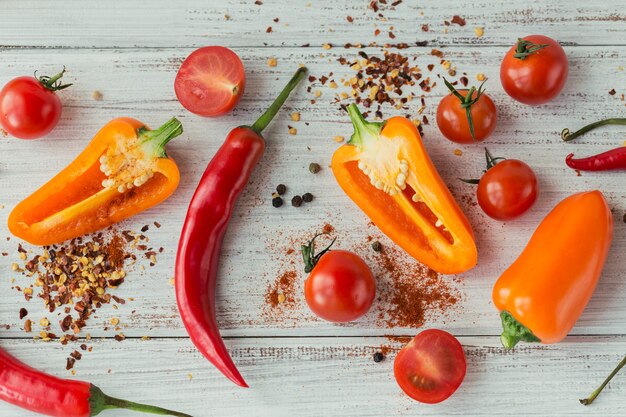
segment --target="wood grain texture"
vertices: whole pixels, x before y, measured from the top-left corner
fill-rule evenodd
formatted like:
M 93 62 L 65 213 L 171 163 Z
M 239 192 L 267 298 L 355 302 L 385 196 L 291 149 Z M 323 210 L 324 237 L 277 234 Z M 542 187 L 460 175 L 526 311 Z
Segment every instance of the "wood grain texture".
M 163 227 L 148 230 L 151 246 L 165 248 L 154 268 L 141 261 L 115 293 L 133 300 L 115 310 L 109 305 L 99 310 L 86 329 L 95 338 L 93 351 L 77 364 L 78 377 L 92 380 L 112 393 L 180 409 L 198 415 L 327 416 L 438 415 L 625 415 L 624 383 L 616 379 L 600 402 L 585 410 L 576 401 L 594 387 L 624 354 L 626 341 L 626 287 L 623 283 L 626 224 L 622 220 L 626 207 L 622 173 L 576 175 L 563 164 L 565 154 L 588 155 L 623 144 L 623 131 L 608 127 L 567 145 L 559 140 L 560 129 L 624 113 L 626 47 L 623 35 L 625 18 L 623 2 L 542 1 L 523 3 L 496 1 L 473 2 L 409 1 L 382 12 L 386 20 L 378 18 L 365 1 L 303 2 L 286 7 L 284 2 L 231 0 L 222 2 L 75 2 L 4 1 L 0 6 L 0 83 L 35 70 L 51 74 L 66 64 L 71 88 L 60 93 L 65 106 L 61 123 L 49 137 L 33 143 L 0 136 L 0 251 L 10 255 L 0 257 L 0 325 L 10 326 L 0 333 L 1 344 L 30 364 L 64 376 L 64 358 L 77 346 L 31 341 L 17 313 L 23 305 L 34 322 L 46 315 L 53 323 L 60 318 L 46 313 L 37 299 L 27 303 L 12 286 L 30 282 L 10 269 L 17 260 L 17 239 L 7 240 L 6 219 L 12 207 L 74 158 L 102 125 L 114 117 L 132 116 L 154 127 L 177 115 L 186 132 L 168 148 L 181 167 L 182 179 L 176 194 L 165 203 L 120 225 L 134 231 L 157 220 Z M 461 296 L 461 301 L 445 315 L 431 313 L 425 327 L 440 327 L 460 336 L 469 358 L 468 377 L 457 396 L 437 407 L 424 407 L 401 395 L 391 375 L 391 360 L 375 365 L 370 355 L 388 340 L 383 335 L 414 335 L 417 329 L 391 328 L 373 311 L 356 323 L 339 326 L 316 320 L 301 298 L 303 274 L 299 275 L 296 307 L 280 316 L 269 310 L 263 298 L 268 286 L 284 271 L 301 269 L 297 253 L 285 255 L 329 222 L 336 228 L 338 247 L 354 249 L 367 258 L 384 284 L 385 272 L 367 245 L 369 235 L 392 246 L 338 188 L 327 165 L 336 146 L 334 135 L 350 137 L 351 125 L 334 97 L 343 90 L 309 83 L 296 91 L 266 133 L 268 149 L 237 209 L 225 241 L 218 287 L 218 320 L 239 367 L 255 388 L 248 391 L 236 390 L 193 350 L 178 316 L 171 283 L 177 241 L 188 202 L 204 169 L 232 126 L 250 123 L 264 110 L 301 62 L 317 77 L 334 72 L 334 79 L 353 77 L 354 71 L 337 63 L 337 58 L 357 59 L 357 49 L 343 49 L 343 43 L 428 42 L 428 46 L 401 50 L 438 83 L 426 96 L 425 145 L 439 170 L 466 212 L 478 238 L 479 266 L 461 277 L 443 277 Z M 565 343 L 547 347 L 526 347 L 507 355 L 498 348 L 499 319 L 491 302 L 492 283 L 520 252 L 538 223 L 556 203 L 572 192 L 601 188 L 614 212 L 615 238 L 607 265 L 595 295 Z M 477 176 L 483 168 L 483 147 L 462 146 L 462 157 L 454 154 L 458 146 L 444 140 L 436 129 L 436 104 L 447 91 L 437 76 L 446 73 L 430 49 L 440 47 L 448 61 L 475 84 L 478 72 L 488 76 L 487 88 L 499 109 L 498 128 L 487 144 L 494 155 L 526 160 L 540 176 L 540 198 L 529 214 L 513 222 L 501 223 L 488 219 L 475 204 L 473 189 L 456 178 Z M 245 96 L 233 113 L 218 119 L 200 119 L 181 109 L 171 87 L 180 62 L 196 47 L 208 44 L 230 45 L 243 59 L 248 79 Z M 546 106 L 528 107 L 512 101 L 501 89 L 498 77 L 500 59 L 517 36 L 541 32 L 563 41 L 570 61 L 570 76 L 562 95 Z M 286 205 L 278 210 L 271 207 L 270 194 L 281 181 L 289 187 L 288 195 L 311 191 L 316 201 L 298 209 Z M 127 340 L 119 343 L 111 339 L 116 332 L 103 328 L 111 317 L 118 317 Z M 385 115 L 416 115 L 421 104 L 416 99 L 403 110 L 383 107 Z M 465 17 L 467 26 L 444 25 L 455 13 Z M 0 403 L 0 415 L 27 415 Z M 321 163 L 323 170 L 314 177 L 307 169 L 309 162 Z M 485 36 L 475 38 L 473 27 L 485 27 Z M 291 122 L 289 113 L 301 112 L 301 122 Z M 91 99 L 94 89 L 103 92 L 103 101 Z M 278 66 L 268 67 L 267 58 L 276 57 Z M 380 48 L 365 48 L 368 54 L 381 54 Z M 289 125 L 298 128 L 298 135 L 288 135 Z M 147 342 L 134 339 L 143 336 L 157 338 Z M 63 20 L 49 18 L 63 10 Z M 335 45 L 331 50 L 321 49 L 324 42 Z M 388 39 L 391 25 L 396 39 Z
M 227 344 L 240 370 L 252 388 L 247 390 L 237 389 L 206 362 L 187 339 L 129 340 L 122 342 L 99 340 L 92 343 L 93 351 L 85 354 L 76 366 L 78 378 L 91 381 L 109 394 L 169 407 L 198 416 L 312 416 L 329 415 L 377 417 L 384 416 L 500 416 L 507 415 L 543 417 L 547 415 L 624 416 L 626 406 L 621 398 L 626 384 L 623 379 L 615 381 L 592 406 L 584 408 L 577 400 L 587 396 L 621 358 L 626 347 L 626 337 L 579 337 L 555 346 L 518 348 L 514 352 L 504 353 L 495 338 L 461 337 L 468 363 L 466 380 L 457 393 L 445 402 L 435 406 L 416 403 L 400 392 L 392 376 L 393 359 L 400 344 L 380 337 L 346 338 L 322 338 L 297 338 L 229 339 Z M 67 350 L 55 344 L 45 345 L 45 356 L 40 344 L 32 341 L 8 340 L 2 343 L 9 351 L 32 365 L 60 375 L 68 375 L 63 366 Z M 0 416 L 27 417 L 31 414 L 5 404 L 0 404 Z M 384 361 L 376 364 L 371 357 L 382 345 L 392 350 Z M 138 415 L 119 411 L 111 411 L 104 415 L 127 417 Z

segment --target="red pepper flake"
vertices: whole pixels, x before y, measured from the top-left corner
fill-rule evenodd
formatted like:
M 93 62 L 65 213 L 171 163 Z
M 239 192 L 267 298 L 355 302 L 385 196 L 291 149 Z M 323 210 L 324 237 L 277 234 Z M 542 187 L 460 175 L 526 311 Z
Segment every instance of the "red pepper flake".
M 259 0 L 257 0 L 253 3 L 256 5 L 260 5 L 259 6 L 263 4 L 263 2 Z
M 381 31 L 379 29 L 375 29 L 374 34 L 374 36 L 378 36 L 379 35 Z
M 149 225 L 144 225 L 141 229 L 140 228 L 141 232 L 147 232 L 149 229 Z
M 432 49 L 431 51 L 431 55 L 434 56 L 441 58 L 443 58 L 444 55 L 443 52 L 437 49 Z
M 428 64 L 427 67 L 428 70 L 431 71 L 434 69 L 434 64 Z
M 27 316 L 28 314 L 28 312 L 26 308 L 20 308 L 19 315 L 20 320 Z
M 466 20 L 463 18 L 457 15 L 454 15 L 450 23 L 457 24 L 462 27 L 466 25 Z
M 429 30 L 429 25 L 427 24 L 425 24 L 421 26 L 421 30 L 424 32 L 428 32 Z
M 277 17 L 272 20 L 276 23 L 280 22 L 279 21 L 279 18 Z
M 459 81 L 463 86 L 467 86 L 468 84 L 468 78 L 465 76 L 461 76 L 463 77 L 460 77 Z
M 616 94 L 616 90 L 615 89 L 611 89 L 608 93 L 610 94 L 608 95 L 614 95 Z
M 76 361 L 74 358 L 70 357 L 69 356 L 66 360 L 66 370 L 70 370 L 73 368 Z
M 388 35 L 391 39 L 395 39 L 396 37 L 393 32 L 389 31 Z
M 266 33 L 271 33 L 272 31 L 272 27 L 270 26 L 268 26 L 266 30 Z
M 352 16 L 347 16 L 346 18 L 349 23 L 353 23 L 354 20 Z
M 422 119 L 422 124 L 426 125 L 430 124 L 429 123 L 428 119 L 425 114 Z
M 70 352 L 70 356 L 76 360 L 81 360 L 82 356 L 82 354 L 76 350 L 74 350 L 71 354 Z

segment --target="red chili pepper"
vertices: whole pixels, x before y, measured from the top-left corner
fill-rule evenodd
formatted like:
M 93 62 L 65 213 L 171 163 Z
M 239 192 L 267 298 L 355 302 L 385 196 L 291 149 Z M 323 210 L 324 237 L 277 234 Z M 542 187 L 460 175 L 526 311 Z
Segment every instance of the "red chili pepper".
M 207 167 L 191 200 L 181 235 L 176 262 L 175 283 L 177 303 L 183 322 L 192 341 L 201 353 L 227 377 L 239 386 L 248 387 L 232 360 L 220 335 L 215 315 L 215 290 L 219 259 L 223 238 L 237 200 L 247 183 L 255 166 L 263 154 L 266 143 L 260 132 L 270 123 L 291 92 L 306 74 L 306 68 L 302 67 L 295 74 L 267 111 L 251 126 L 241 126 L 232 130 Z
M 573 152 L 566 156 L 565 162 L 570 168 L 585 171 L 598 171 L 622 169 L 626 169 L 626 147 L 621 147 L 593 156 L 577 159 L 573 159 Z
M 105 409 L 120 408 L 147 413 L 183 417 L 192 417 L 187 414 L 169 410 L 158 407 L 136 403 L 111 397 L 105 394 L 97 387 L 87 382 L 72 380 L 61 379 L 34 369 L 19 361 L 4 350 L 0 349 L 0 399 L 25 409 L 42 414 L 57 417 L 86 417 L 95 416 Z

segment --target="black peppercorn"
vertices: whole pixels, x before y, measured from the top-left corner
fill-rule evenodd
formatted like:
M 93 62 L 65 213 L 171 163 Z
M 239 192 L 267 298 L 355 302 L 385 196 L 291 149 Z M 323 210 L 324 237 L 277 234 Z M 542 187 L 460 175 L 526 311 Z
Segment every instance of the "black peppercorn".
M 276 191 L 279 195 L 283 195 L 286 191 L 286 186 L 284 184 L 280 184 L 276 187 Z
M 304 193 L 306 194 L 302 195 L 302 200 L 307 203 L 313 201 L 313 195 L 310 193 Z
M 302 205 L 303 199 L 299 196 L 297 195 L 293 197 L 291 201 L 292 206 L 296 207 L 300 207 Z
M 318 173 L 321 169 L 320 165 L 316 163 L 311 163 L 309 166 L 309 171 L 314 174 Z
M 373 356 L 373 360 L 378 363 L 379 362 L 383 361 L 385 358 L 385 357 L 382 352 L 375 352 Z
M 281 197 L 276 197 L 272 199 L 272 203 L 273 207 L 277 208 L 282 206 L 283 205 L 283 201 Z
M 374 251 L 376 252 L 380 252 L 382 249 L 382 244 L 378 241 L 374 241 L 371 246 Z

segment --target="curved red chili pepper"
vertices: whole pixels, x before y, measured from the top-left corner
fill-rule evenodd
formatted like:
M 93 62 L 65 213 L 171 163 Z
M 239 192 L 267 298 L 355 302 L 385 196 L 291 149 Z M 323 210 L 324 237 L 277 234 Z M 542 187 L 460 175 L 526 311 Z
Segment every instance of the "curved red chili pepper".
M 122 408 L 146 413 L 184 417 L 192 417 L 188 415 L 154 406 L 140 404 L 111 397 L 105 394 L 97 387 L 87 382 L 72 380 L 61 379 L 34 369 L 21 362 L 0 348 L 0 399 L 25 409 L 45 415 L 56 417 L 86 417 L 95 416 L 105 409 L 116 408 Z
M 570 153 L 565 160 L 566 164 L 571 168 L 583 171 L 598 171 L 622 169 L 626 169 L 626 147 L 621 147 L 596 155 L 584 158 L 576 159 L 573 158 L 573 153 Z
M 181 234 L 176 262 L 175 283 L 177 303 L 182 320 L 193 343 L 203 355 L 227 377 L 239 386 L 248 387 L 232 360 L 221 337 L 215 315 L 215 288 L 222 241 L 238 197 L 245 187 L 255 166 L 263 154 L 266 145 L 261 133 L 274 117 L 290 93 L 306 74 L 306 68 L 302 67 L 296 73 L 268 110 L 250 127 L 238 127 L 232 130 L 207 167 L 191 200 Z

